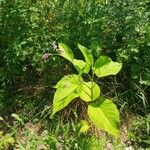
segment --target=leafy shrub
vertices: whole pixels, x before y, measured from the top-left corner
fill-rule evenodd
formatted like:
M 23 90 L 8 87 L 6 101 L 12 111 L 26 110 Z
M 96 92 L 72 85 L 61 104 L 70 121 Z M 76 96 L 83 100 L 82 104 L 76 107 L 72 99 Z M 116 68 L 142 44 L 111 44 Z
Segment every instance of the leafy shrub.
M 53 104 L 53 115 L 57 112 L 61 110 L 65 107 L 73 100 L 78 97 L 82 100 L 88 103 L 88 113 L 89 117 L 94 124 L 98 127 L 106 131 L 115 136 L 119 135 L 118 127 L 119 121 L 119 116 L 118 111 L 116 107 L 111 100 L 109 100 L 101 96 L 101 91 L 99 87 L 95 82 L 94 79 L 94 75 L 95 75 L 99 78 L 100 78 L 111 75 L 116 75 L 120 70 L 122 66 L 122 64 L 120 63 L 114 62 L 109 58 L 105 56 L 100 56 L 99 59 L 94 62 L 93 56 L 91 52 L 85 47 L 79 44 L 78 46 L 83 55 L 85 59 L 85 61 L 77 59 L 74 58 L 74 55 L 70 48 L 66 45 L 60 42 L 59 47 L 59 51 L 60 55 L 71 62 L 77 70 L 79 74 L 73 74 L 64 76 L 55 86 L 56 90 L 54 97 Z M 89 82 L 84 81 L 82 77 L 82 74 L 86 74 L 90 78 Z M 91 69 L 91 77 L 89 73 L 89 72 Z

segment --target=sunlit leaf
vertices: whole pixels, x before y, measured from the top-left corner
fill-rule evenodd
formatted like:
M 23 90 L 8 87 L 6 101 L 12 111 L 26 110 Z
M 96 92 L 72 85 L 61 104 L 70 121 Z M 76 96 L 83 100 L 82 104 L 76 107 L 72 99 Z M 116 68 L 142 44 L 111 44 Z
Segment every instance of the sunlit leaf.
M 90 51 L 85 47 L 79 44 L 78 45 L 78 46 L 80 50 L 84 56 L 86 62 L 91 66 L 93 65 L 94 60 L 92 55 Z
M 87 63 L 82 60 L 80 60 L 74 59 L 73 62 L 73 64 L 76 68 L 79 73 L 88 73 L 90 71 L 90 67 Z
M 79 124 L 78 124 L 80 128 L 79 132 L 84 132 L 88 131 L 89 127 L 89 126 L 86 120 L 81 120 Z
M 67 45 L 63 43 L 59 43 L 59 45 L 60 55 L 71 62 L 73 62 L 74 56 L 72 51 Z
M 73 74 L 71 75 L 67 75 L 65 76 L 58 82 L 57 83 L 55 86 L 55 88 L 65 88 L 71 85 L 76 85 L 80 84 L 82 79 L 79 75 Z
M 81 90 L 80 97 L 81 99 L 87 102 L 94 100 L 99 97 L 100 93 L 100 89 L 98 85 L 96 83 L 92 82 L 83 82 Z
M 119 136 L 119 113 L 115 104 L 110 100 L 102 98 L 99 98 L 99 100 L 92 104 L 88 106 L 88 113 L 89 117 L 91 120 L 96 126 L 97 127 L 105 131 L 106 131 L 112 135 L 117 136 L 115 137 Z
M 115 75 L 121 70 L 122 64 L 117 62 L 112 61 L 111 59 L 105 56 L 100 56 L 100 57 L 96 62 L 94 67 L 94 71 L 97 76 L 99 77 L 103 77 L 111 75 Z
M 76 75 L 71 75 L 66 77 L 64 77 L 61 81 L 60 80 L 56 86 L 57 89 L 54 96 L 53 103 L 53 112 L 52 116 L 53 115 L 57 112 L 65 107 L 73 100 L 78 97 L 79 97 L 80 91 L 81 91 L 81 87 L 82 81 L 81 83 L 80 79 L 78 81 L 77 77 L 80 78 L 80 77 Z

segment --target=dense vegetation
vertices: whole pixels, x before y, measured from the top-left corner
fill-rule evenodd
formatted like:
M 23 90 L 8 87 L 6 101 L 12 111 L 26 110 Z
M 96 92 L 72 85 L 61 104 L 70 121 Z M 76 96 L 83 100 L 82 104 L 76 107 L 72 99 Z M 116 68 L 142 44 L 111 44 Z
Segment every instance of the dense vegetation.
M 149 0 L 60 0 L 28 0 L 24 1 L 18 0 L 1 0 L 0 5 L 0 99 L 0 149 L 16 148 L 17 149 L 70 149 L 79 149 L 83 150 L 100 149 L 106 149 L 109 144 L 115 149 L 122 149 L 130 145 L 136 149 L 150 147 L 150 87 L 150 4 Z M 97 80 L 97 84 L 101 87 L 101 91 L 106 98 L 112 99 L 120 111 L 121 129 L 121 139 L 116 139 L 104 132 L 100 131 L 89 121 L 86 113 L 87 109 L 87 104 L 83 101 L 73 101 L 61 111 L 56 113 L 51 119 L 52 111 L 53 99 L 55 91 L 54 87 L 59 80 L 66 75 L 71 74 L 75 74 L 78 72 L 69 61 L 58 55 L 59 51 L 58 46 L 60 42 L 67 44 L 71 49 L 77 59 L 84 59 L 78 47 L 78 43 L 85 46 L 92 54 L 95 60 L 104 55 L 110 57 L 112 61 L 122 63 L 122 68 L 118 75 L 101 78 Z M 83 74 L 84 81 L 87 81 L 87 76 Z M 89 123 L 90 129 L 86 130 L 88 127 L 87 122 Z

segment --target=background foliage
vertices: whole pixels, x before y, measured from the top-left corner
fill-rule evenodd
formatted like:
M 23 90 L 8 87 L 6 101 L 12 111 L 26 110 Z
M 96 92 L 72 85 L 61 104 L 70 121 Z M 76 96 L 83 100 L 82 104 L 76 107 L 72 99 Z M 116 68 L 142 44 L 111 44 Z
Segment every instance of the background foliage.
M 145 116 L 149 113 L 150 73 L 150 4 L 149 0 L 92 0 L 42 0 L 28 0 L 24 1 L 16 0 L 2 0 L 0 3 L 0 84 L 0 112 L 2 116 L 8 116 L 12 113 L 19 113 L 25 121 L 34 120 L 48 117 L 51 111 L 51 105 L 54 92 L 53 87 L 58 80 L 66 74 L 75 72 L 71 64 L 57 56 L 52 44 L 54 41 L 59 42 L 63 42 L 70 46 L 77 58 L 81 58 L 76 47 L 77 43 L 80 43 L 90 49 L 96 59 L 102 54 L 108 55 L 113 60 L 123 62 L 123 68 L 120 74 L 116 77 L 108 77 L 98 81 L 101 86 L 103 91 L 107 97 L 114 98 L 119 107 L 122 112 L 129 110 L 140 115 Z M 43 54 L 47 52 L 53 54 L 47 59 L 43 59 Z

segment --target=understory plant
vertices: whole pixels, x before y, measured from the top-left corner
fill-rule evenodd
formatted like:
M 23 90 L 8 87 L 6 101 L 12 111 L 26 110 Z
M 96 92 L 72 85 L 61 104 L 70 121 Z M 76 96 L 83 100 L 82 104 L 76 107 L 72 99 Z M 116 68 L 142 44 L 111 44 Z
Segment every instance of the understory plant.
M 87 112 L 90 119 L 95 125 L 97 127 L 109 133 L 114 136 L 119 136 L 119 113 L 117 108 L 115 104 L 110 100 L 102 96 L 100 87 L 97 83 L 98 79 L 104 77 L 111 75 L 116 75 L 120 70 L 122 66 L 122 64 L 117 62 L 112 61 L 111 59 L 106 56 L 100 56 L 95 62 L 92 53 L 85 47 L 79 44 L 78 43 L 78 48 L 79 48 L 84 57 L 84 60 L 75 59 L 74 56 L 73 52 L 68 46 L 63 43 L 59 43 L 58 46 L 60 56 L 64 57 L 66 59 L 71 62 L 76 69 L 78 73 L 79 74 L 70 74 L 65 76 L 55 85 L 56 91 L 54 95 L 53 104 L 53 111 L 52 116 L 57 112 L 61 110 L 69 104 L 69 103 L 78 98 L 80 100 L 85 101 L 88 105 Z M 88 78 L 89 76 L 89 81 L 85 81 L 83 78 L 83 74 L 86 74 Z M 97 76 L 96 80 L 95 82 L 95 76 L 96 78 Z
M 150 133 L 150 114 L 148 114 L 144 117 L 140 116 L 137 116 L 137 119 L 136 117 L 131 127 L 130 128 L 129 136 L 130 140 L 132 142 L 132 146 L 133 144 L 135 148 L 139 148 L 139 147 L 143 148 L 147 148 L 150 147 L 150 135 L 149 137 Z

